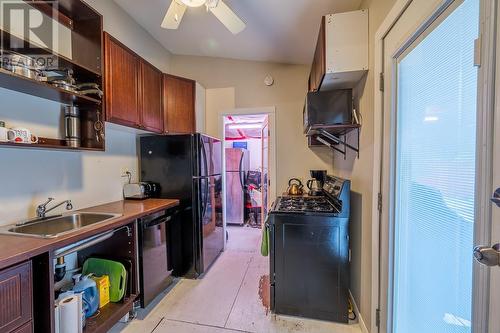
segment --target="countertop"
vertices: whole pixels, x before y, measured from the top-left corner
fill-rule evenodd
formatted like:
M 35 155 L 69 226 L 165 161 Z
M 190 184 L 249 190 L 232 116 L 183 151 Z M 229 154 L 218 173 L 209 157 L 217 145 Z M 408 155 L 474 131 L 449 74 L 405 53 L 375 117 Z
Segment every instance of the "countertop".
M 143 201 L 131 200 L 124 200 L 101 205 L 80 210 L 77 212 L 85 212 L 106 213 L 121 214 L 121 216 L 106 222 L 96 224 L 64 235 L 56 238 L 48 239 L 22 236 L 6 235 L 0 235 L 0 269 L 4 268 L 29 259 L 43 253 L 57 249 L 94 235 L 114 229 L 121 226 L 126 225 L 138 218 L 149 215 L 163 209 L 171 208 L 179 205 L 179 200 L 173 199 L 148 199 Z

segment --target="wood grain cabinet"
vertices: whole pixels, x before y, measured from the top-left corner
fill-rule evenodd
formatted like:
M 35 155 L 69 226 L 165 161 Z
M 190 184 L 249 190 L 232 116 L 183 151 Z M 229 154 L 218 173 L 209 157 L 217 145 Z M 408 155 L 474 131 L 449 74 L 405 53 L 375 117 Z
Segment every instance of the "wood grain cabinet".
M 134 127 L 139 127 L 140 123 L 139 106 L 139 96 L 138 92 L 139 80 L 140 62 L 139 57 L 110 35 L 105 32 L 105 76 L 106 120 L 117 124 Z
M 140 84 L 139 95 L 141 98 L 141 124 L 144 129 L 154 132 L 161 133 L 163 132 L 164 126 L 162 102 L 163 99 L 162 94 L 162 72 L 143 60 L 141 60 L 140 67 Z
M 0 332 L 20 332 L 24 333 L 32 332 L 32 327 L 31 323 L 32 315 L 32 272 L 31 261 L 0 271 Z
M 164 73 L 157 69 L 110 35 L 105 33 L 104 41 L 105 49 L 105 91 L 106 121 L 158 133 L 194 133 L 196 129 L 195 104 L 196 94 L 196 81 Z
M 323 17 L 321 23 L 318 39 L 314 56 L 309 79 L 309 91 L 312 92 L 317 91 L 320 89 L 326 69 L 325 50 L 326 44 L 325 17 Z
M 163 133 L 162 88 L 162 72 L 147 62 L 110 35 L 105 32 L 105 85 L 106 107 L 106 120 L 113 123 L 159 133 Z
M 196 85 L 195 81 L 188 79 L 167 74 L 163 74 L 163 97 L 164 119 L 164 128 L 166 133 L 193 133 L 196 131 L 195 114 L 195 103 Z
M 33 331 L 33 323 L 34 322 L 30 321 L 24 325 L 20 327 L 11 333 L 32 333 Z

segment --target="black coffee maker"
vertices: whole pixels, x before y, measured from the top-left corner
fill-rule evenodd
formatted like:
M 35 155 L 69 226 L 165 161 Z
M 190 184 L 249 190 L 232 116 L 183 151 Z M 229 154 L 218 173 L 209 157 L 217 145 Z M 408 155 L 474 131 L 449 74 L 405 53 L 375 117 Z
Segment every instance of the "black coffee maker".
M 326 179 L 327 171 L 325 170 L 312 170 L 311 169 L 310 174 L 312 178 L 307 184 L 310 190 L 309 195 L 314 195 L 312 196 L 321 195 L 322 193 L 322 189 Z

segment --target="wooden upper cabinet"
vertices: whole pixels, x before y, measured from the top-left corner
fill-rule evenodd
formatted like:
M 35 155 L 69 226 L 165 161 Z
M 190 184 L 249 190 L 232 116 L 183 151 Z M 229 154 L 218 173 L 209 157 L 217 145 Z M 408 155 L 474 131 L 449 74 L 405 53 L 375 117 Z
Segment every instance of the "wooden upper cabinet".
M 22 264 L 0 271 L 0 332 L 13 332 L 19 329 L 32 320 L 32 273 L 31 262 L 27 262 Z M 27 332 L 25 329 L 20 332 Z
M 162 87 L 162 72 L 146 62 L 142 60 L 140 64 L 141 84 L 140 83 L 139 95 L 141 98 L 141 124 L 144 129 L 154 132 L 161 133 L 163 132 L 164 126 L 162 102 L 163 98 Z
M 140 62 L 139 57 L 107 33 L 105 33 L 105 76 L 106 120 L 112 122 L 123 125 L 135 127 L 139 127 L 140 123 L 139 104 L 140 103 L 138 94 Z
M 322 17 L 321 25 L 317 43 L 312 66 L 309 81 L 309 92 L 318 91 L 321 85 L 326 69 L 325 48 L 326 50 L 326 32 L 325 17 Z
M 164 118 L 165 123 L 164 128 L 167 133 L 193 133 L 196 131 L 195 118 L 195 81 L 171 75 L 164 74 L 163 78 Z
M 196 85 L 195 81 L 163 73 L 147 62 L 110 35 L 105 32 L 105 91 L 106 121 L 158 133 L 194 133 L 196 128 L 195 119 L 195 93 Z
M 310 92 L 340 89 L 351 89 L 357 86 L 359 82 L 367 72 L 369 67 L 368 46 L 368 9 L 354 11 L 327 15 L 322 18 L 320 29 L 313 62 L 309 79 L 309 90 Z

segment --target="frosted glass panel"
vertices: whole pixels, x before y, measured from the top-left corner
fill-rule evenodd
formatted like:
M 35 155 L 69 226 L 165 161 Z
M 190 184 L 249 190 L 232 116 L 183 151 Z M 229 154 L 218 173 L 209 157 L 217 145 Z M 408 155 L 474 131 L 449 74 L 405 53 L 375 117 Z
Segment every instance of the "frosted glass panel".
M 479 0 L 466 0 L 398 62 L 396 182 L 395 220 L 393 325 L 395 333 L 471 333 L 472 279 L 476 132 L 477 68 L 473 66 L 474 42 L 478 35 L 479 15 Z

